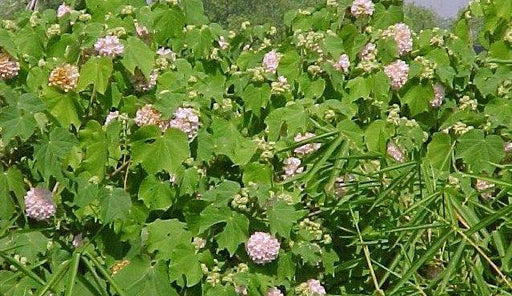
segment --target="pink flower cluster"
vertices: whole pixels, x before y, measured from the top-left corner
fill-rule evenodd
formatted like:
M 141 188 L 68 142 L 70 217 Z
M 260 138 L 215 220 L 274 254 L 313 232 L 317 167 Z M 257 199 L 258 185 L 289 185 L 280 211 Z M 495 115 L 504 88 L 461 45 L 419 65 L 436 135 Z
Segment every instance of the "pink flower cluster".
M 271 51 L 265 54 L 262 64 L 265 71 L 272 73 L 276 73 L 280 60 L 280 55 L 274 50 Z
M 179 107 L 174 113 L 173 118 L 169 123 L 169 127 L 178 129 L 184 132 L 188 137 L 190 139 L 194 138 L 197 134 L 199 127 L 199 117 L 196 110 L 192 108 L 183 108 Z
M 360 53 L 360 57 L 362 61 L 370 61 L 375 60 L 377 53 L 377 48 L 375 44 L 370 42 L 369 43 L 368 42 Z
M 268 289 L 265 296 L 284 296 L 284 295 L 277 287 L 273 287 L 273 288 Z
M 434 96 L 432 100 L 430 102 L 431 107 L 435 108 L 439 108 L 442 104 L 444 100 L 445 95 L 445 91 L 444 87 L 440 84 L 435 84 L 434 87 Z
M 73 10 L 72 8 L 64 3 L 60 5 L 57 10 L 57 17 L 60 18 L 67 14 L 72 12 Z
M 383 36 L 388 37 L 393 37 L 397 44 L 400 56 L 401 55 L 412 51 L 413 41 L 412 37 L 412 33 L 408 25 L 402 23 L 398 23 L 392 26 L 391 26 L 383 32 Z
M 334 64 L 334 69 L 335 67 L 338 71 L 342 71 L 346 73 L 349 71 L 350 63 L 350 61 L 348 55 L 344 54 L 341 54 L 339 58 L 337 62 L 337 63 Z
M 505 153 L 512 153 L 512 142 L 505 142 L 504 145 L 504 149 Z
M 301 161 L 299 158 L 293 157 L 288 157 L 290 158 L 286 158 L 283 162 L 284 166 L 283 167 L 284 173 L 283 178 L 287 178 L 296 175 L 294 174 L 299 174 L 303 172 L 304 168 L 302 167 L 301 166 Z
M 325 289 L 321 284 L 319 280 L 315 279 L 311 279 L 307 281 L 307 282 L 309 293 L 314 296 L 321 296 L 326 295 L 326 293 Z
M 280 245 L 278 240 L 269 233 L 261 232 L 256 232 L 251 235 L 246 245 L 246 249 L 249 256 L 255 263 L 259 264 L 263 264 L 268 263 L 276 259 L 278 255 L 280 249 Z
M 39 221 L 46 220 L 54 216 L 56 212 L 57 207 L 52 197 L 52 193 L 47 189 L 35 188 L 31 188 L 26 194 L 24 198 L 25 202 L 25 209 L 28 217 L 32 218 Z
M 135 123 L 139 126 L 156 125 L 160 125 L 161 119 L 161 115 L 159 111 L 155 109 L 152 105 L 148 104 L 141 108 L 136 112 Z
M 403 152 L 393 141 L 389 141 L 387 145 L 387 151 L 388 155 L 394 159 L 396 161 L 401 163 L 405 162 L 405 156 Z
M 98 39 L 94 46 L 95 49 L 100 55 L 105 56 L 115 57 L 123 54 L 124 50 L 124 45 L 122 44 L 117 36 L 109 35 L 108 36 Z
M 370 0 L 356 0 L 352 3 L 351 10 L 351 14 L 356 18 L 364 16 L 371 16 L 374 12 L 374 3 Z
M 310 143 L 299 147 L 294 150 L 295 153 L 301 156 L 303 156 L 314 152 L 320 148 L 322 144 L 318 143 Z M 315 134 L 311 133 L 307 133 L 303 134 L 299 133 L 294 137 L 294 141 L 296 142 L 300 142 L 315 137 Z
M 405 62 L 401 60 L 398 60 L 393 63 L 387 66 L 385 66 L 384 71 L 387 76 L 391 79 L 391 87 L 396 90 L 397 90 L 404 86 L 408 79 L 409 69 L 409 65 Z

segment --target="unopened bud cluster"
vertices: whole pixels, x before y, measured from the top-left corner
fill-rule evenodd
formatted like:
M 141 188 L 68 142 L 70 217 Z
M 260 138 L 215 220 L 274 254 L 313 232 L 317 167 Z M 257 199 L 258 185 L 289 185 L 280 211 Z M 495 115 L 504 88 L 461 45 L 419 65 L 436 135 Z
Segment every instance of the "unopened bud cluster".
M 232 207 L 237 209 L 244 210 L 244 211 L 248 209 L 248 205 L 250 202 L 250 198 L 249 193 L 247 188 L 242 188 L 240 192 L 236 194 L 231 202 Z
M 420 79 L 430 80 L 434 78 L 437 65 L 436 63 L 430 60 L 429 60 L 422 56 L 417 56 L 414 60 L 422 66 L 422 69 L 420 75 Z

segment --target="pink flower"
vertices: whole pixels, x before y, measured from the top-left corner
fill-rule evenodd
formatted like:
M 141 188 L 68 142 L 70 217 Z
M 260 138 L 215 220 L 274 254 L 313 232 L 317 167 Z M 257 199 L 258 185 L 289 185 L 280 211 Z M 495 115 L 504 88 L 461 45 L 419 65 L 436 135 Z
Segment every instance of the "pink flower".
M 309 292 L 313 295 L 316 296 L 326 295 L 326 293 L 325 289 L 321 284 L 319 280 L 315 279 L 311 279 L 307 281 L 307 283 Z
M 351 8 L 351 14 L 355 17 L 357 18 L 363 16 L 370 16 L 373 14 L 374 10 L 374 4 L 372 1 L 368 0 L 355 0 L 352 5 Z
M 178 129 L 182 131 L 187 135 L 189 139 L 193 139 L 197 134 L 199 127 L 199 117 L 196 110 L 192 108 L 184 108 L 180 107 L 174 112 L 173 119 L 169 123 L 169 127 Z
M 149 32 L 146 26 L 138 24 L 136 21 L 134 24 L 135 25 L 136 35 L 140 38 L 144 38 L 148 36 L 149 34 Z
M 403 61 L 402 60 L 398 60 L 393 63 L 385 67 L 384 70 L 385 74 L 391 79 L 391 87 L 396 90 L 397 90 L 404 86 L 407 81 L 409 72 L 409 65 Z
M 334 64 L 334 66 L 338 71 L 342 71 L 346 73 L 349 71 L 350 63 L 350 61 L 348 55 L 344 54 L 341 54 L 339 58 L 337 62 L 337 63 Z
M 302 156 L 312 153 L 319 149 L 322 145 L 319 143 L 310 143 L 299 147 L 294 150 L 295 153 Z M 315 137 L 315 134 L 311 133 L 305 133 L 304 135 L 299 133 L 294 138 L 294 142 L 299 142 Z
M 387 145 L 387 151 L 388 155 L 394 159 L 396 161 L 401 163 L 405 162 L 405 157 L 404 153 L 393 141 L 389 141 Z
M 277 287 L 273 287 L 273 288 L 268 289 L 266 293 L 266 296 L 284 296 L 284 295 Z
M 504 143 L 504 149 L 505 153 L 512 153 L 512 142 L 508 142 Z
M 440 84 L 435 84 L 434 87 L 434 97 L 430 102 L 431 107 L 435 108 L 439 108 L 442 104 L 445 96 L 445 91 L 444 87 Z
M 249 256 L 255 263 L 259 264 L 263 264 L 268 263 L 276 259 L 278 255 L 280 247 L 279 241 L 269 233 L 260 232 L 256 232 L 252 234 L 246 244 L 246 250 Z
M 52 197 L 52 193 L 47 189 L 35 188 L 31 188 L 25 196 L 25 209 L 28 217 L 32 218 L 39 221 L 46 220 L 54 216 L 56 212 L 56 205 Z
M 110 124 L 113 121 L 119 117 L 119 111 L 113 111 L 109 113 L 106 117 L 104 125 L 106 126 Z
M 74 10 L 69 6 L 68 6 L 64 3 L 60 5 L 57 10 L 57 17 L 60 18 L 67 14 L 72 12 Z
M 160 112 L 155 109 L 152 105 L 148 104 L 147 104 L 137 111 L 135 119 L 135 123 L 139 126 L 155 125 L 159 125 L 161 121 L 161 116 Z
M 284 166 L 283 165 L 284 175 L 283 177 L 286 178 L 293 176 L 293 175 L 302 173 L 304 169 L 301 165 L 301 161 L 299 158 L 293 157 L 288 157 L 290 158 L 286 158 L 283 162 Z
M 388 37 L 393 37 L 397 44 L 400 56 L 401 55 L 412 51 L 413 42 L 412 37 L 412 33 L 410 29 L 406 24 L 402 23 L 398 23 L 392 26 L 391 26 L 383 32 L 383 36 Z
M 80 233 L 76 235 L 75 235 L 73 239 L 72 244 L 74 248 L 78 248 L 82 246 L 83 244 L 83 238 L 81 233 Z
M 265 54 L 263 61 L 263 67 L 267 72 L 274 73 L 276 72 L 279 64 L 280 59 L 280 55 L 274 50 L 271 51 Z
M 103 38 L 98 39 L 94 46 L 96 51 L 101 55 L 104 56 L 116 57 L 114 56 L 122 55 L 124 51 L 124 46 L 120 42 L 119 38 L 116 36 L 110 35 Z

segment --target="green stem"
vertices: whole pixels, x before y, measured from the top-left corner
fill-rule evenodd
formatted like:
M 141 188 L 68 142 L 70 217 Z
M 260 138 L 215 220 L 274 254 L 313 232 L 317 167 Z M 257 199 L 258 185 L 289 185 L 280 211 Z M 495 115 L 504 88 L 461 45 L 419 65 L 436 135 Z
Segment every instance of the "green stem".
M 49 290 L 53 288 L 53 287 L 62 277 L 68 269 L 70 262 L 70 260 L 68 260 L 62 263 L 60 268 L 57 272 L 52 278 L 36 295 L 38 296 L 42 296 L 46 294 Z
M 73 253 L 73 257 L 70 269 L 71 274 L 70 275 L 68 279 L 68 282 L 65 295 L 70 296 L 72 295 L 73 289 L 77 275 L 79 264 L 79 262 L 81 255 L 79 252 Z
M 124 291 L 118 284 L 105 269 L 97 259 L 87 252 L 85 252 L 85 254 L 92 262 L 98 269 L 103 276 L 109 281 L 115 291 L 121 296 L 126 296 L 126 294 Z
M 101 279 L 92 265 L 84 256 L 81 256 L 81 258 L 84 263 L 91 273 L 96 283 L 100 289 L 100 292 L 102 296 L 108 296 L 108 293 L 102 289 L 102 281 Z

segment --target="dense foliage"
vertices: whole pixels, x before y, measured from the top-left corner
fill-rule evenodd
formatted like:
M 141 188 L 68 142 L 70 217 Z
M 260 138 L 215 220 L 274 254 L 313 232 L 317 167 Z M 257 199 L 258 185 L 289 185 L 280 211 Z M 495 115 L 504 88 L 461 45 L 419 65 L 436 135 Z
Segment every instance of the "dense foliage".
M 2 139 L 0 157 L 0 295 L 267 295 L 508 295 L 512 294 L 511 177 L 512 82 L 509 75 L 512 62 L 512 1 L 474 2 L 450 32 L 431 28 L 415 35 L 405 23 L 401 1 L 330 0 L 316 8 L 286 12 L 284 19 L 286 35 L 278 45 L 272 41 L 277 29 L 269 25 L 255 26 L 244 22 L 237 32 L 207 21 L 201 0 L 157 1 L 148 5 L 145 0 L 88 0 L 74 8 L 62 4 L 57 11 L 25 12 L 14 21 L 3 21 L 0 30 L 0 124 Z M 469 24 L 473 18 L 483 19 L 482 31 L 472 34 Z M 477 56 L 472 47 L 474 34 L 485 50 Z

